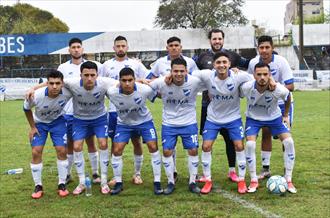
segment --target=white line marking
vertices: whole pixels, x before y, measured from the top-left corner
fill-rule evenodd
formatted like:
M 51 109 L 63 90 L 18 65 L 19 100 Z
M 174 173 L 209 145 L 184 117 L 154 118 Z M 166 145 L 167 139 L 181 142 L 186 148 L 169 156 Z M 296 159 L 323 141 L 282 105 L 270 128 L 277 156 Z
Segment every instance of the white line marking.
M 251 209 L 259 213 L 265 217 L 270 218 L 281 218 L 281 216 L 273 213 L 261 208 L 256 205 L 245 200 L 227 191 L 216 188 L 218 189 L 213 189 L 212 192 L 219 193 L 225 198 L 226 198 L 230 200 L 243 206 L 244 208 Z

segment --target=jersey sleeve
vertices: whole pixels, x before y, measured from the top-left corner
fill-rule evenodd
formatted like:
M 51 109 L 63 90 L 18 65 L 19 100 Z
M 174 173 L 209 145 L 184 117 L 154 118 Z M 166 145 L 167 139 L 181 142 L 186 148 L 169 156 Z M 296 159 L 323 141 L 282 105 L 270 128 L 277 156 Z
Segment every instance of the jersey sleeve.
M 160 75 L 159 70 L 159 58 L 152 67 L 150 72 L 148 73 L 150 74 L 145 78 L 150 79 L 153 77 L 157 77 L 157 79 Z
M 100 77 L 102 78 L 98 78 L 103 81 L 104 85 L 104 86 L 107 90 L 112 87 L 115 87 L 118 83 L 118 81 L 113 79 L 109 77 Z
M 243 83 L 240 87 L 239 92 L 239 96 L 242 98 L 247 96 L 248 94 L 248 92 L 250 85 L 249 83 Z
M 25 111 L 29 111 L 30 110 L 36 105 L 34 100 L 30 100 L 29 98 L 29 100 L 25 99 L 23 105 L 23 110 Z
M 143 89 L 144 94 L 151 102 L 155 102 L 154 101 L 157 96 L 157 91 L 153 89 L 149 86 L 144 84 L 141 84 Z
M 281 70 L 282 74 L 282 79 L 284 84 L 287 85 L 294 83 L 293 74 L 288 62 L 285 58 L 282 58 Z
M 246 82 L 253 80 L 253 76 L 252 75 L 247 73 L 248 72 L 243 71 L 239 71 L 238 76 L 239 80 L 238 78 L 239 85 L 241 85 Z
M 62 92 L 66 99 L 69 100 L 71 98 L 72 98 L 73 95 L 72 95 L 71 91 L 64 87 L 62 88 Z
M 198 68 L 196 64 L 193 60 L 194 59 L 190 59 L 190 69 L 188 69 L 188 73 L 191 74 L 192 74 L 193 71 L 198 70 Z
M 166 83 L 164 82 L 164 78 L 156 78 L 158 79 L 154 80 L 150 83 L 149 84 L 151 88 L 155 91 L 159 91 L 162 86 L 162 84 Z
M 69 90 L 71 90 L 76 82 L 78 82 L 78 78 L 67 78 L 69 79 L 64 79 L 64 87 L 68 89 Z
M 249 63 L 248 70 L 246 71 L 250 74 L 254 74 L 254 68 L 256 64 L 255 61 L 255 59 L 252 59 Z
M 137 73 L 136 76 L 137 79 L 143 79 L 147 77 L 149 72 L 147 68 L 140 62 L 138 62 L 138 72 L 135 73 Z
M 279 83 L 277 83 L 275 90 L 274 89 L 273 94 L 276 98 L 281 99 L 285 101 L 287 100 L 288 96 L 290 93 L 290 91 L 284 86 Z

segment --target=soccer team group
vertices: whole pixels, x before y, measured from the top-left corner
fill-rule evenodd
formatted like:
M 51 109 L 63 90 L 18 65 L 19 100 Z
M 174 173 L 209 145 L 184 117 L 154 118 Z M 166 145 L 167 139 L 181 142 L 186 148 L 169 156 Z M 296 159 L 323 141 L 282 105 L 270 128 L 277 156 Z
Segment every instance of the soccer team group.
M 237 189 L 240 194 L 256 192 L 259 185 L 258 180 L 270 176 L 270 164 L 272 136 L 279 138 L 283 145 L 285 176 L 290 193 L 298 192 L 291 181 L 295 157 L 294 142 L 290 133 L 293 111 L 293 101 L 291 92 L 294 88 L 292 72 L 287 61 L 273 50 L 272 37 L 262 36 L 258 38 L 258 55 L 249 61 L 232 51 L 224 49 L 224 31 L 214 28 L 208 34 L 211 48 L 199 56 L 196 61 L 181 54 L 182 50 L 181 40 L 175 36 L 168 39 L 166 47 L 168 55 L 157 60 L 148 71 L 140 61 L 127 57 L 128 43 L 124 36 L 115 37 L 113 48 L 115 52 L 115 57 L 102 63 L 83 59 L 82 40 L 73 37 L 69 42 L 70 60 L 62 64 L 47 75 L 47 81 L 32 88 L 27 92 L 24 107 L 25 114 L 30 126 L 29 137 L 32 149 L 31 171 L 35 186 L 32 198 L 37 199 L 43 197 L 42 174 L 42 152 L 49 132 L 57 154 L 58 182 L 58 193 L 62 198 L 70 194 L 65 185 L 72 181 L 71 168 L 74 163 L 80 182 L 71 194 L 78 195 L 84 192 L 86 188 L 85 162 L 83 152 L 83 145 L 86 141 L 91 166 L 93 183 L 100 183 L 101 194 L 117 195 L 123 190 L 122 170 L 123 166 L 123 152 L 130 139 L 133 145 L 135 173 L 131 181 L 135 184 L 142 184 L 141 169 L 143 161 L 142 142 L 146 144 L 150 153 L 154 180 L 154 193 L 167 195 L 173 193 L 178 177 L 176 166 L 176 150 L 177 138 L 181 136 L 183 147 L 187 151 L 189 175 L 188 187 L 191 192 L 207 194 L 212 188 L 211 166 L 212 160 L 212 147 L 219 133 L 224 137 L 229 167 L 228 178 L 237 184 Z M 146 105 L 147 99 L 152 102 L 157 98 L 161 98 L 163 107 L 161 136 L 163 152 L 159 152 L 157 141 L 157 132 L 154 125 L 152 115 Z M 203 175 L 198 177 L 199 158 L 198 153 L 198 130 L 196 114 L 196 95 L 203 91 L 200 133 L 203 138 L 201 160 Z M 256 138 L 262 128 L 262 173 L 257 177 L 256 168 Z M 247 100 L 245 129 L 243 126 L 240 111 L 240 100 L 244 96 Z M 163 164 L 168 181 L 164 190 L 161 185 L 161 168 Z M 110 155 L 113 177 L 108 183 L 108 170 Z M 249 171 L 251 180 L 247 188 L 245 176 L 247 166 Z M 109 98 L 110 104 L 108 110 L 105 104 L 105 97 Z M 108 148 L 108 137 L 111 138 L 111 152 Z M 197 185 L 198 181 L 204 183 L 202 189 Z M 240 71 L 239 68 L 245 68 L 248 72 Z M 95 141 L 100 145 L 96 150 Z M 238 173 L 234 170 L 237 163 Z

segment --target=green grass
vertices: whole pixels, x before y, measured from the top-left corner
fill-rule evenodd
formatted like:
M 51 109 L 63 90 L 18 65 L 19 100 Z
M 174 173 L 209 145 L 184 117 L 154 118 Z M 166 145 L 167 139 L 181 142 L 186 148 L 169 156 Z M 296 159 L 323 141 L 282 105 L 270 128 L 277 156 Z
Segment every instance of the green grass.
M 329 90 L 321 92 L 295 92 L 295 115 L 294 126 L 292 131 L 295 142 L 296 152 L 296 163 L 293 178 L 298 191 L 296 195 L 288 194 L 283 197 L 269 194 L 265 187 L 266 180 L 262 182 L 259 190 L 256 194 L 237 195 L 236 190 L 236 185 L 227 180 L 226 175 L 228 167 L 222 138 L 220 136 L 214 146 L 213 155 L 212 174 L 216 187 L 215 191 L 206 196 L 200 196 L 189 193 L 187 187 L 188 171 L 186 161 L 186 153 L 182 148 L 180 141 L 178 145 L 178 168 L 180 177 L 174 193 L 169 196 L 154 196 L 152 188 L 152 173 L 149 154 L 144 146 L 144 162 L 142 173 L 144 184 L 140 186 L 136 186 L 130 183 L 133 170 L 132 145 L 127 145 L 124 154 L 124 190 L 119 196 L 104 196 L 100 194 L 98 186 L 93 185 L 93 196 L 88 198 L 83 195 L 76 197 L 71 195 L 66 198 L 59 198 L 56 193 L 57 185 L 57 173 L 55 152 L 49 141 L 44 149 L 43 164 L 44 162 L 43 181 L 45 193 L 44 197 L 38 201 L 30 198 L 33 188 L 33 183 L 29 165 L 31 158 L 31 149 L 27 139 L 28 127 L 22 109 L 22 101 L 0 102 L 0 172 L 13 168 L 24 167 L 24 174 L 14 175 L 0 175 L 0 217 L 154 217 L 158 216 L 165 217 L 264 217 L 261 213 L 255 210 L 242 207 L 240 203 L 235 202 L 225 197 L 219 190 L 223 190 L 261 208 L 265 211 L 284 217 L 330 217 L 330 161 L 330 157 Z M 283 174 L 283 164 L 281 146 L 279 142 L 274 141 L 271 166 L 273 174 Z M 158 99 L 156 104 L 148 104 L 153 114 L 157 129 L 160 130 L 161 120 L 161 103 Z M 260 146 L 257 146 L 258 169 L 260 167 Z M 75 182 L 70 184 L 68 187 L 71 192 L 79 179 L 75 177 Z M 163 170 L 162 179 L 162 185 L 166 184 L 166 177 Z M 109 178 L 112 178 L 112 169 L 109 167 Z M 200 104 L 198 104 L 198 119 L 200 112 Z M 88 161 L 86 169 L 90 170 Z

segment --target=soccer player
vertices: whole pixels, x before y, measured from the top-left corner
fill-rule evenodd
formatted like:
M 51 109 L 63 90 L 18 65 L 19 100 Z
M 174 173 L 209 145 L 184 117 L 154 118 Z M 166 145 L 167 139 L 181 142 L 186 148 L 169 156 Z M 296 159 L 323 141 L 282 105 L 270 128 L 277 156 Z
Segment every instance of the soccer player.
M 194 193 L 200 193 L 200 190 L 196 184 L 195 180 L 197 173 L 199 161 L 198 156 L 198 130 L 196 118 L 196 97 L 198 92 L 202 90 L 202 83 L 198 78 L 188 75 L 187 62 L 182 58 L 177 58 L 171 61 L 171 71 L 172 83 L 167 85 L 164 78 L 159 78 L 151 82 L 150 85 L 152 88 L 160 93 L 163 102 L 162 129 L 163 162 L 168 181 L 167 188 L 163 191 L 166 195 L 170 194 L 175 190 L 174 167 L 173 153 L 177 142 L 177 137 L 181 137 L 184 148 L 188 150 L 189 185 L 189 190 Z
M 212 157 L 211 153 L 214 142 L 216 139 L 219 132 L 224 129 L 228 132 L 231 141 L 233 141 L 234 147 L 238 164 L 238 192 L 242 194 L 246 193 L 247 190 L 245 182 L 246 161 L 243 142 L 244 132 L 240 112 L 240 104 L 239 87 L 245 82 L 252 80 L 252 76 L 245 72 L 240 72 L 236 74 L 230 70 L 230 56 L 225 52 L 218 52 L 214 54 L 213 61 L 213 70 L 194 71 L 192 75 L 198 77 L 206 86 L 211 100 L 207 110 L 207 116 L 203 132 L 202 159 L 204 177 L 200 181 L 206 182 L 200 193 L 206 194 L 210 192 L 212 187 L 211 170 Z
M 135 78 L 139 79 L 143 79 L 147 76 L 148 71 L 142 63 L 136 60 L 127 57 L 128 46 L 126 37 L 121 36 L 117 36 L 114 41 L 113 48 L 115 52 L 115 57 L 103 63 L 103 68 L 101 76 L 108 77 L 118 80 L 120 70 L 126 67 L 132 68 L 135 74 Z M 139 137 L 133 135 L 131 139 L 132 143 L 134 147 L 134 162 L 135 172 L 131 181 L 135 184 L 142 184 L 141 171 L 143 161 L 142 146 Z M 116 129 L 117 119 L 117 115 L 115 106 L 110 102 L 109 108 L 109 112 L 108 116 L 109 120 L 108 124 L 109 126 L 109 137 L 113 140 L 114 134 Z M 112 187 L 116 182 L 113 178 L 109 183 Z M 111 148 L 113 154 L 113 145 Z
M 70 99 L 72 97 L 70 92 L 63 87 L 63 75 L 58 71 L 51 71 L 47 76 L 47 86 L 36 91 L 34 99 L 24 100 L 24 108 L 25 114 L 31 128 L 29 132 L 29 138 L 32 148 L 32 157 L 31 166 L 32 176 L 35 183 L 35 189 L 32 194 L 32 198 L 37 199 L 41 198 L 43 194 L 42 179 L 42 170 L 43 166 L 42 159 L 42 153 L 49 132 L 57 154 L 58 182 L 58 193 L 62 198 L 69 194 L 65 184 L 66 180 L 68 162 L 66 148 L 66 123 L 62 113 L 64 113 L 63 108 Z M 30 110 L 34 107 L 35 109 L 34 113 Z
M 254 76 L 255 80 L 243 84 L 241 88 L 242 95 L 247 98 L 246 125 L 245 124 L 246 144 L 246 156 L 251 178 L 251 182 L 247 192 L 255 192 L 258 187 L 258 179 L 256 173 L 256 159 L 255 152 L 257 135 L 261 127 L 268 127 L 273 136 L 278 136 L 284 147 L 284 154 L 285 178 L 288 184 L 288 191 L 295 194 L 297 191 L 292 182 L 292 174 L 295 158 L 295 153 L 294 142 L 290 133 L 289 127 L 290 125 L 289 111 L 291 103 L 291 96 L 289 90 L 279 83 L 275 83 L 272 79 L 272 72 L 270 66 L 262 62 L 260 62 L 255 65 L 254 72 Z M 283 115 L 278 105 L 278 100 L 281 99 L 284 101 L 284 112 Z M 270 86 L 275 87 L 273 91 L 270 90 Z
M 154 179 L 154 193 L 158 195 L 163 193 L 160 182 L 161 176 L 161 157 L 158 150 L 156 129 L 155 129 L 151 114 L 149 110 L 146 106 L 146 100 L 148 99 L 152 102 L 158 93 L 154 91 L 147 85 L 135 83 L 135 73 L 131 68 L 125 67 L 119 73 L 120 86 L 111 88 L 108 90 L 107 94 L 111 102 L 115 105 L 118 116 L 118 121 L 115 134 L 113 141 L 112 166 L 116 183 L 111 192 L 112 195 L 118 194 L 123 190 L 122 175 L 122 171 L 123 165 L 122 154 L 126 144 L 132 136 L 142 136 L 148 147 L 151 157 L 151 164 L 153 169 Z
M 232 51 L 223 48 L 225 35 L 223 31 L 219 29 L 213 29 L 208 32 L 208 37 L 211 48 L 205 52 L 201 53 L 196 61 L 197 67 L 201 70 L 206 69 L 213 70 L 213 58 L 215 53 L 220 51 L 225 52 L 229 55 L 230 63 L 230 67 L 233 68 L 239 67 L 244 69 L 248 69 L 249 60 Z M 235 151 L 235 147 L 226 128 L 221 128 L 220 133 L 223 137 L 225 141 L 226 147 L 226 151 L 229 168 L 228 177 L 231 181 L 236 182 L 238 181 L 238 179 L 235 168 L 236 155 Z M 207 90 L 203 92 L 202 99 L 202 104 L 200 124 L 200 135 L 202 135 L 207 115 L 207 108 L 210 102 Z
M 168 54 L 169 55 L 157 59 L 153 66 L 152 66 L 150 74 L 146 77 L 149 79 L 153 79 L 170 74 L 171 70 L 171 61 L 177 58 L 181 58 L 185 60 L 187 64 L 187 71 L 191 74 L 194 70 L 198 70 L 196 64 L 193 59 L 190 58 L 183 55 L 182 54 L 182 50 L 181 39 L 175 36 L 168 38 L 166 47 Z M 174 165 L 174 175 L 176 182 L 178 178 L 178 176 L 176 166 L 176 150 L 173 151 Z
M 106 109 L 104 105 L 104 98 L 107 90 L 118 83 L 117 81 L 110 78 L 98 77 L 98 69 L 96 64 L 90 61 L 86 61 L 81 66 L 81 78 L 64 79 L 64 86 L 72 92 L 73 96 L 73 130 L 74 152 L 74 160 L 79 178 L 79 184 L 73 192 L 74 196 L 80 194 L 85 190 L 85 174 L 83 153 L 82 149 L 84 140 L 91 132 L 96 135 L 99 146 L 100 159 L 101 181 L 101 194 L 108 194 L 110 190 L 107 183 L 107 179 L 109 159 L 108 146 L 107 140 L 108 134 L 108 125 Z
M 86 60 L 82 58 L 84 50 L 82 46 L 82 41 L 78 38 L 72 38 L 69 42 L 69 51 L 71 58 L 70 60 L 58 66 L 58 70 L 63 74 L 65 79 L 70 78 L 80 78 L 80 67 L 82 63 L 86 62 Z M 68 170 L 67 183 L 72 181 L 71 174 L 71 170 L 73 162 L 73 146 L 72 133 L 73 111 L 72 101 L 71 99 L 64 109 L 66 111 L 64 116 L 67 122 L 67 145 L 68 155 L 67 153 L 68 159 Z M 94 135 L 90 134 L 86 137 L 86 142 L 88 146 L 88 154 L 92 170 L 93 183 L 100 183 L 100 178 L 98 173 L 99 169 L 98 160 L 98 152 L 95 146 L 94 139 Z M 100 69 L 102 65 L 98 62 L 94 62 L 98 65 L 98 69 Z
M 258 62 L 262 62 L 269 65 L 272 74 L 272 78 L 286 87 L 290 91 L 294 91 L 294 83 L 293 74 L 291 69 L 286 59 L 280 55 L 274 54 L 274 49 L 273 44 L 272 37 L 268 36 L 260 36 L 258 39 L 258 49 L 259 55 L 252 59 L 249 64 L 248 72 L 253 75 L 255 66 Z M 258 179 L 263 179 L 266 177 L 270 177 L 271 174 L 270 169 L 270 162 L 272 146 L 272 139 L 270 130 L 267 128 L 262 128 L 262 149 L 261 154 L 263 167 Z M 289 113 L 290 123 L 292 126 L 293 118 L 293 99 L 291 93 L 291 105 Z M 279 105 L 283 115 L 285 109 L 283 100 L 279 98 Z

